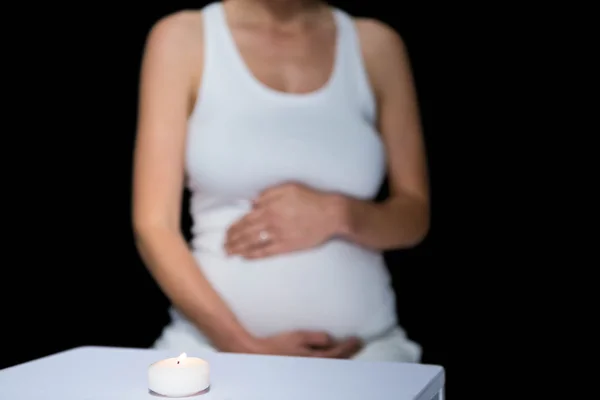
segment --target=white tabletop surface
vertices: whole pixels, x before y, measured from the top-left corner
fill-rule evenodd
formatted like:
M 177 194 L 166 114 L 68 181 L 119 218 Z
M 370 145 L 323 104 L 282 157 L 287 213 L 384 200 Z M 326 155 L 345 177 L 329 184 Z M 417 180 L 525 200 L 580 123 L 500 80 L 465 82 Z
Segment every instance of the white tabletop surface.
M 189 398 L 195 400 L 386 400 L 431 400 L 444 386 L 444 371 L 442 367 L 428 365 L 396 363 L 378 363 L 358 361 L 281 357 L 216 353 L 187 355 L 203 358 L 209 362 L 211 370 L 211 388 L 207 393 Z M 80 347 L 0 371 L 0 400 L 158 400 L 162 397 L 150 394 L 147 389 L 147 368 L 152 362 L 179 355 L 156 350 L 97 347 Z

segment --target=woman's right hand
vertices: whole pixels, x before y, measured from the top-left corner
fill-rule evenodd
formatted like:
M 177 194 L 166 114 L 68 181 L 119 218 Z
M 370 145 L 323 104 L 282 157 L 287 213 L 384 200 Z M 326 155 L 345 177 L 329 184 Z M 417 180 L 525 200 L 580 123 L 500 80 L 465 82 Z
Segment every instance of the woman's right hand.
M 349 338 L 341 340 L 334 340 L 329 334 L 322 332 L 300 331 L 292 331 L 268 337 L 260 338 L 256 339 L 253 352 L 260 354 L 289 356 L 310 357 L 335 358 L 347 359 L 352 357 L 361 350 L 362 346 L 361 340 L 357 338 Z

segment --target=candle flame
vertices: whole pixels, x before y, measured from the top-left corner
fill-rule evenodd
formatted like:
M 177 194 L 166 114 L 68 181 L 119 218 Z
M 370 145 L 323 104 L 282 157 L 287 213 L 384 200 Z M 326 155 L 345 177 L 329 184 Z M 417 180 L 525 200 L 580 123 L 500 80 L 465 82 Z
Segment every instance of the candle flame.
M 187 358 L 187 354 L 185 352 L 181 354 L 177 359 L 177 364 L 178 364 L 186 358 Z

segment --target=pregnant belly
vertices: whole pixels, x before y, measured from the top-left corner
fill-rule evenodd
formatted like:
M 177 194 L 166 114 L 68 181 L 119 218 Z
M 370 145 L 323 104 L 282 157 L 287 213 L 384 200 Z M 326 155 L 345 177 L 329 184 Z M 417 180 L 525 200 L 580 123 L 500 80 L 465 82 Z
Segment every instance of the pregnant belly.
M 336 337 L 356 335 L 368 340 L 385 332 L 396 324 L 395 309 L 395 298 L 390 284 L 390 280 L 382 255 L 340 240 L 335 240 L 315 249 L 257 260 L 247 260 L 237 257 L 228 257 L 221 252 L 196 250 L 195 255 L 207 278 L 247 329 L 254 335 L 265 336 L 285 331 L 299 329 L 324 330 Z

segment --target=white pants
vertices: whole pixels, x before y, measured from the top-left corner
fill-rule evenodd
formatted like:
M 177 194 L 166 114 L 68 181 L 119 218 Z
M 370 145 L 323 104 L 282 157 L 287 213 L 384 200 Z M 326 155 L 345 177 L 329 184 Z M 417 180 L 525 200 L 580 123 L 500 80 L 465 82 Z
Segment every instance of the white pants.
M 420 362 L 422 350 L 418 344 L 408 339 L 403 329 L 398 326 L 389 333 L 382 337 L 367 343 L 360 352 L 353 357 L 353 359 L 367 361 L 382 361 L 405 362 L 416 363 Z M 170 323 L 163 331 L 159 339 L 154 344 L 152 348 L 171 351 L 175 354 L 179 354 L 184 352 L 191 354 L 217 350 L 211 346 L 201 333 L 196 328 L 190 324 L 178 321 Z

